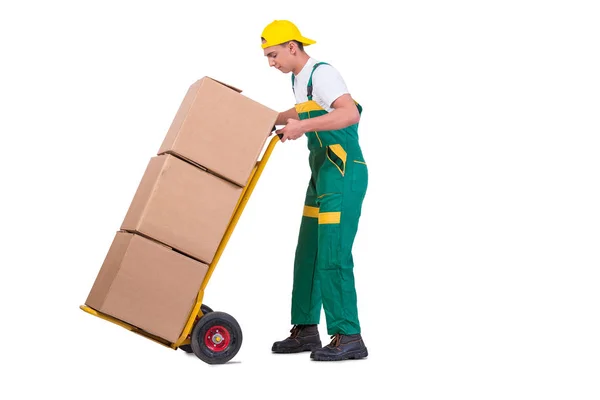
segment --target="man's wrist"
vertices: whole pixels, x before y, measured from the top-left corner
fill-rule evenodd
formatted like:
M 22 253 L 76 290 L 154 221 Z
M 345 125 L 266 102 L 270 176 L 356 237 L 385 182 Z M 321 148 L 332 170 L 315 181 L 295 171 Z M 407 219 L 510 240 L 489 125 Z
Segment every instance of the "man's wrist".
M 309 128 L 309 120 L 307 119 L 305 120 L 300 120 L 300 127 L 304 133 L 310 131 Z
M 281 125 L 283 124 L 284 114 L 280 112 L 277 117 L 275 125 Z

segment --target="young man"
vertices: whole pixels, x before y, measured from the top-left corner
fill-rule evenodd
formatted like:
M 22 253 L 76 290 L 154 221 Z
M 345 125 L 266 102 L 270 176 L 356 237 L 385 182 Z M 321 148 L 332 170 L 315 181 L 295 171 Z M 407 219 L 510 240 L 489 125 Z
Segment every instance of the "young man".
M 358 142 L 358 124 L 362 110 L 361 106 L 353 100 L 340 74 L 331 65 L 317 62 L 304 51 L 304 47 L 316 42 L 301 35 L 297 27 L 289 21 L 277 20 L 267 26 L 262 33 L 262 47 L 270 65 L 285 73 L 292 72 L 292 86 L 296 100 L 296 106 L 279 114 L 276 125 L 286 125 L 275 132 L 282 135 L 281 141 L 294 140 L 306 134 L 310 151 L 309 162 L 311 171 L 295 257 L 291 315 L 292 330 L 289 338 L 274 343 L 272 351 L 276 353 L 293 353 L 311 350 L 311 359 L 320 361 L 367 358 L 368 353 L 361 336 L 353 271 L 352 248 L 368 183 L 368 170 Z M 325 312 L 328 333 L 333 339 L 329 345 L 322 348 L 318 328 L 322 304 Z

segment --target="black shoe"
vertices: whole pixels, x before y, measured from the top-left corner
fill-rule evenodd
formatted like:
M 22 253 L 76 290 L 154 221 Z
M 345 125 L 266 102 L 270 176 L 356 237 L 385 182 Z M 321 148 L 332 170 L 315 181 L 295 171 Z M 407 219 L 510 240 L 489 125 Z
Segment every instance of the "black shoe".
M 368 356 L 368 352 L 360 334 L 349 335 L 337 334 L 332 337 L 332 342 L 328 345 L 320 349 L 313 351 L 310 356 L 314 361 L 338 361 L 350 359 L 361 359 Z
M 294 353 L 306 351 L 310 351 L 321 348 L 321 342 L 318 330 L 316 325 L 294 325 L 290 332 L 292 333 L 289 337 L 282 341 L 275 342 L 272 347 L 272 351 L 276 353 Z

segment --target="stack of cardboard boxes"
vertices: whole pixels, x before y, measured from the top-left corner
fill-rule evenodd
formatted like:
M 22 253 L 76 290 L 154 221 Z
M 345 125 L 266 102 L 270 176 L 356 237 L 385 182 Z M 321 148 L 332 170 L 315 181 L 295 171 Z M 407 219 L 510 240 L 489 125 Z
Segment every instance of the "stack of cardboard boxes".
M 87 306 L 171 342 L 177 341 L 188 319 L 202 283 L 253 169 L 276 120 L 278 113 L 242 95 L 240 90 L 204 76 L 190 87 L 156 156 L 151 158 L 120 228 L 115 237 L 86 301 Z

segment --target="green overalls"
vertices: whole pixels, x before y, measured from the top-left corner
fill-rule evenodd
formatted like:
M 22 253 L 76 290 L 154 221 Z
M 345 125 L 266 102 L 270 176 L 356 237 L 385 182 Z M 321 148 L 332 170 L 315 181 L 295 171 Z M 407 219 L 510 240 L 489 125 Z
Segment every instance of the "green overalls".
M 295 257 L 291 315 L 293 324 L 319 324 L 321 303 L 325 311 L 328 334 L 333 335 L 338 333 L 347 335 L 360 333 L 353 268 L 352 247 L 357 230 L 363 201 L 368 183 L 368 170 L 359 145 L 357 123 L 340 130 L 307 132 L 311 177 L 308 187 Z M 328 113 L 312 100 L 312 79 L 315 69 L 324 63 L 317 63 L 313 68 L 308 84 L 308 101 L 295 106 L 300 119 L 314 118 Z M 362 114 L 362 107 L 357 103 L 358 111 Z M 292 87 L 295 82 L 292 74 Z

